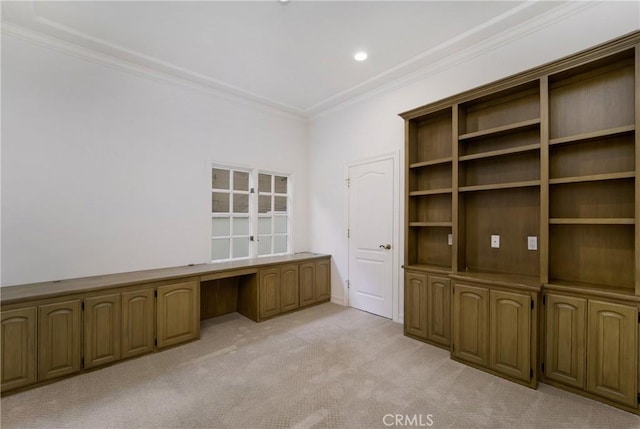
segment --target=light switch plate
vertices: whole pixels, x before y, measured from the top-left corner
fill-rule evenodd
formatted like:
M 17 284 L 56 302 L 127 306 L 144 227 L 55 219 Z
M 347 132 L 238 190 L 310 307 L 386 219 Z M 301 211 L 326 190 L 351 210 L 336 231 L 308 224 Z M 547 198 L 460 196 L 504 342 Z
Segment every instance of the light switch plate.
M 491 235 L 491 248 L 500 248 L 500 235 Z
M 452 234 L 448 234 L 448 245 L 452 245 L 453 243 L 453 241 Z
M 538 250 L 537 241 L 537 236 L 528 236 L 528 242 L 527 240 L 528 246 L 528 250 Z

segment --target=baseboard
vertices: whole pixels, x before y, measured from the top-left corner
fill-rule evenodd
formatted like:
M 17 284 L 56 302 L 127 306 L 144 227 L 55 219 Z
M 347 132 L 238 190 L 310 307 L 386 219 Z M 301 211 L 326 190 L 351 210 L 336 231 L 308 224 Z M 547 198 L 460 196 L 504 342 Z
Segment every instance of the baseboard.
M 342 306 L 345 306 L 344 299 L 343 297 L 334 295 L 332 296 L 331 297 L 331 302 Z

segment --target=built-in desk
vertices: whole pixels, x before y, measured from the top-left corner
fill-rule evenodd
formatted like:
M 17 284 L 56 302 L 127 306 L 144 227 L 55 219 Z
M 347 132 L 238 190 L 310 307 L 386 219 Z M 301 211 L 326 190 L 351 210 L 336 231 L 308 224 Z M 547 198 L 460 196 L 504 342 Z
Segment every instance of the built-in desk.
M 236 311 L 257 322 L 330 299 L 330 256 L 310 253 L 297 254 L 211 264 L 201 264 L 4 287 L 0 289 L 2 340 L 2 393 L 21 390 L 87 370 L 200 338 L 200 320 Z

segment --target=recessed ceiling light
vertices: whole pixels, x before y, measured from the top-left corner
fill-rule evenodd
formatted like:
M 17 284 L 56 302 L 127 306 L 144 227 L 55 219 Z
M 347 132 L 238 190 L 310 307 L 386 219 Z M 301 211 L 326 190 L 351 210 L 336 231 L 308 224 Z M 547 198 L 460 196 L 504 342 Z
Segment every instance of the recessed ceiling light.
M 363 61 L 367 59 L 368 55 L 366 52 L 362 51 L 359 52 L 358 52 L 354 55 L 354 59 L 357 61 Z

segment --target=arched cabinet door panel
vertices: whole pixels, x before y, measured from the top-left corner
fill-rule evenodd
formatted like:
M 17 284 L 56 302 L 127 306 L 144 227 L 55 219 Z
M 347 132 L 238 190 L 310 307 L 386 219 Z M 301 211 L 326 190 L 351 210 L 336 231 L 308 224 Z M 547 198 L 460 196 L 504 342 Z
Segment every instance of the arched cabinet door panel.
M 196 280 L 162 286 L 157 287 L 157 348 L 160 349 L 192 340 L 198 338 L 200 326 L 199 319 L 199 292 L 200 284 L 199 280 Z
M 33 384 L 36 380 L 36 320 L 37 310 L 35 306 L 27 308 L 5 311 L 1 311 L 1 337 L 2 347 L 1 366 L 2 370 L 1 380 L 2 392 Z

